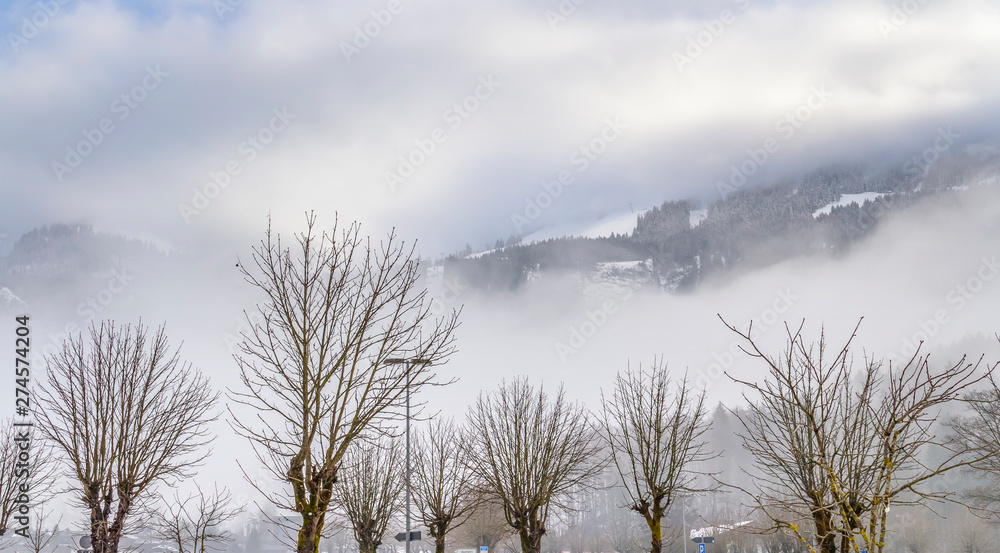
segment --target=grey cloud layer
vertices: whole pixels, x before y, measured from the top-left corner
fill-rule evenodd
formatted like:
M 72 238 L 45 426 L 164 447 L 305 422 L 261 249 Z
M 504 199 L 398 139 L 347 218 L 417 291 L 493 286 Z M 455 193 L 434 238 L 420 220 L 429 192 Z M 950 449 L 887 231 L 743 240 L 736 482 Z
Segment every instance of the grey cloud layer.
M 256 232 L 269 212 L 281 224 L 296 225 L 304 208 L 338 211 L 382 229 L 394 224 L 424 240 L 430 255 L 514 233 L 511 216 L 572 162 L 573 153 L 597 139 L 607 118 L 619 118 L 629 126 L 535 223 L 544 225 L 687 197 L 714 199 L 715 183 L 771 136 L 781 145 L 751 182 L 845 157 L 895 153 L 923 146 L 939 125 L 954 125 L 965 137 L 988 135 L 997 114 L 997 79 L 999 8 L 974 1 L 892 2 L 854 0 L 835 3 L 727 1 L 687 3 L 668 9 L 651 2 L 460 2 L 451 0 L 372 2 L 348 9 L 329 2 L 264 3 L 246 0 L 219 16 L 204 3 L 153 3 L 157 17 L 122 11 L 112 2 L 68 3 L 15 52 L 10 43 L 0 58 L 0 169 L 6 196 L 3 232 L 14 234 L 45 222 L 79 221 L 150 236 L 185 248 Z M 213 190 L 213 177 L 237 159 L 241 169 L 196 218 L 185 222 L 178 208 Z M 287 109 L 296 119 L 248 159 L 240 146 L 263 132 L 274 109 Z M 794 124 L 791 137 L 778 125 L 805 104 L 815 86 L 828 87 L 832 97 Z M 454 124 L 455 109 L 475 93 L 480 79 L 490 76 L 502 85 Z M 7 13 L 8 31 L 16 34 L 37 8 L 21 3 Z M 385 178 L 423 145 L 410 176 L 393 188 Z M 165 74 L 155 88 L 144 86 L 150 67 Z M 430 153 L 426 142 L 437 129 L 443 130 Z M 80 161 L 69 173 L 52 166 Z M 106 119 L 114 128 L 97 134 Z

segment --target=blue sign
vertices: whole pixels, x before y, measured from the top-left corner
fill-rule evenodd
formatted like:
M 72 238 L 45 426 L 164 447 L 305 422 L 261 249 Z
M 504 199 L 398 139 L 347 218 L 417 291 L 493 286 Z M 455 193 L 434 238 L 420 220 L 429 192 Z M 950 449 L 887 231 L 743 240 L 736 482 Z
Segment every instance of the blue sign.
M 479 551 L 480 549 L 480 553 L 488 553 L 488 546 L 480 546 Z
M 699 553 L 705 553 L 706 549 L 705 544 L 703 543 L 699 543 Z

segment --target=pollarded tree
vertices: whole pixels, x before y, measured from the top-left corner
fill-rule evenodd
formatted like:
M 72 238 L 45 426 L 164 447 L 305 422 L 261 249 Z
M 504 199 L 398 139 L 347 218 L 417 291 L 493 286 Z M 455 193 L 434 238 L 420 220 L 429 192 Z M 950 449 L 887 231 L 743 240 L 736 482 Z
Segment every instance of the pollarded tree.
M 354 444 L 343 459 L 342 475 L 334 489 L 332 504 L 342 511 L 354 536 L 360 553 L 375 553 L 381 544 L 392 517 L 400 510 L 402 496 L 405 485 L 403 459 L 398 442 L 390 438 L 373 443 L 362 440 Z
M 434 539 L 436 553 L 444 553 L 448 534 L 466 522 L 476 506 L 476 499 L 473 488 L 473 474 L 471 468 L 464 458 L 465 453 L 460 429 L 452 419 L 432 421 L 424 430 L 415 433 L 413 443 L 412 497 L 422 522 Z
M 519 534 L 522 553 L 539 553 L 550 512 L 554 509 L 572 509 L 569 500 L 572 494 L 590 486 L 605 464 L 601 456 L 601 445 L 596 430 L 592 427 L 587 411 L 580 405 L 568 402 L 561 387 L 551 400 L 542 388 L 536 389 L 523 378 L 504 382 L 491 394 L 482 393 L 468 415 L 468 439 L 471 446 L 467 456 L 484 495 L 502 505 L 506 521 Z
M 218 397 L 201 373 L 181 361 L 178 350 L 171 350 L 163 326 L 150 337 L 143 323 L 123 326 L 108 321 L 91 326 L 88 339 L 80 335 L 66 339 L 60 353 L 47 358 L 48 377 L 36 397 L 40 407 L 38 421 L 40 428 L 64 461 L 71 484 L 88 516 L 93 553 L 117 553 L 120 539 L 154 484 L 186 477 L 208 454 L 208 425 L 215 417 L 211 412 Z
M 711 458 L 705 443 L 705 435 L 710 425 L 704 403 L 704 391 L 699 395 L 692 390 L 685 379 L 674 386 L 664 364 L 655 362 L 650 370 L 625 371 L 617 376 L 613 393 L 609 396 L 602 395 L 603 410 L 601 420 L 602 434 L 627 495 L 626 506 L 643 517 L 649 530 L 651 553 L 661 553 L 663 540 L 662 529 L 663 518 L 679 495 L 709 490 L 711 486 L 699 486 L 696 465 Z
M 255 316 L 246 315 L 249 328 L 235 356 L 241 371 L 242 390 L 230 392 L 232 400 L 255 411 L 255 417 L 231 417 L 236 432 L 250 439 L 259 460 L 287 487 L 277 494 L 261 490 L 275 506 L 302 515 L 296 541 L 296 553 L 316 553 L 343 457 L 355 440 L 382 427 L 386 421 L 398 419 L 405 391 L 439 383 L 430 365 L 442 363 L 453 351 L 458 312 L 439 319 L 432 316 L 430 299 L 419 285 L 420 274 L 413 247 L 406 248 L 393 233 L 379 244 L 361 237 L 358 224 L 322 233 L 316 229 L 316 216 L 308 214 L 305 232 L 296 235 L 290 248 L 269 227 L 264 239 L 253 251 L 251 264 L 239 264 L 247 282 L 262 294 Z
M 754 382 L 733 378 L 752 392 L 747 409 L 737 415 L 743 427 L 741 437 L 759 472 L 757 489 L 752 494 L 759 508 L 777 527 L 792 530 L 813 552 L 813 539 L 823 553 L 854 551 L 883 552 L 891 520 L 887 517 L 890 506 L 954 500 L 951 494 L 927 488 L 932 477 L 982 462 L 984 456 L 957 441 L 938 438 L 934 426 L 940 409 L 959 400 L 965 393 L 990 376 L 995 366 L 979 373 L 979 363 L 969 363 L 964 359 L 936 370 L 919 350 L 901 367 L 866 356 L 859 369 L 854 367 L 851 345 L 858 329 L 830 356 L 823 332 L 815 343 L 806 340 L 801 329 L 787 328 L 788 343 L 778 358 L 765 354 L 750 336 L 726 324 L 744 341 L 744 351 L 769 369 L 765 378 Z M 932 451 L 937 461 L 927 460 Z

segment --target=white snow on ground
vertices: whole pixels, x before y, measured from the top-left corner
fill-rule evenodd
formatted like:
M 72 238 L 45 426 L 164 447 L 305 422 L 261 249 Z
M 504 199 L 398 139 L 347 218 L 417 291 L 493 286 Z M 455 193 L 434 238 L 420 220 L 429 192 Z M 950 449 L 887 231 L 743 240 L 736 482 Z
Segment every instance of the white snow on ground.
M 595 265 L 594 274 L 600 276 L 618 272 L 642 270 L 647 270 L 651 269 L 651 259 L 644 261 L 631 261 L 609 262 L 602 262 Z
M 841 195 L 838 201 L 829 204 L 817 210 L 813 214 L 814 219 L 822 214 L 829 215 L 834 207 L 848 206 L 853 203 L 857 203 L 860 207 L 867 201 L 874 200 L 884 195 L 884 193 L 867 192 L 856 194 L 845 194 Z
M 613 234 L 631 234 L 635 229 L 638 217 L 643 211 L 616 214 L 605 217 L 595 222 L 572 223 L 564 225 L 548 227 L 539 230 L 524 237 L 523 243 L 538 242 L 553 238 L 568 237 L 585 237 L 590 238 L 607 237 Z
M 696 227 L 707 218 L 708 210 L 706 209 L 701 209 L 699 210 L 691 210 L 689 215 L 690 227 L 692 228 Z
M 612 234 L 631 234 L 635 229 L 639 215 L 644 214 L 647 210 L 635 212 L 621 213 L 605 217 L 594 222 L 582 222 L 546 227 L 532 233 L 522 238 L 521 244 L 529 244 L 555 238 L 570 237 L 580 237 L 593 238 L 608 237 Z M 477 258 L 503 250 L 503 248 L 475 252 L 465 257 L 467 259 Z
M 503 250 L 503 247 L 498 249 L 492 249 L 479 252 L 472 253 L 464 257 L 467 259 L 474 259 Z
M 653 281 L 653 263 L 651 259 L 640 261 L 626 261 L 597 263 L 592 271 L 585 277 L 584 286 L 584 293 L 586 297 L 602 301 L 610 299 L 617 301 L 624 297 L 630 297 L 637 287 L 645 283 Z

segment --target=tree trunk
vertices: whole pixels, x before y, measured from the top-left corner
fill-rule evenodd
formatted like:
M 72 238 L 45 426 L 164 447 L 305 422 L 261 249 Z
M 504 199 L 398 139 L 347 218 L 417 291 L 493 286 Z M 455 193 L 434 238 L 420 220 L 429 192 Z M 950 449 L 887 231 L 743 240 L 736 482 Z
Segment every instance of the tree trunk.
M 663 513 L 663 509 L 656 507 L 652 509 L 648 509 L 644 512 L 640 510 L 639 512 L 643 515 L 651 534 L 651 546 L 650 553 L 662 553 L 662 528 L 661 526 Z
M 825 510 L 816 510 L 813 514 L 816 532 L 816 536 L 820 546 L 820 553 L 836 553 L 837 549 L 837 545 L 836 541 L 837 535 L 832 529 L 832 514 Z
M 541 553 L 541 535 L 528 530 L 528 531 L 520 531 L 520 538 L 522 550 L 522 553 Z
M 312 470 L 307 451 L 303 451 L 291 458 L 287 478 L 291 482 L 296 502 L 296 509 L 302 517 L 302 525 L 298 534 L 296 553 L 318 553 L 327 510 L 330 504 L 333 486 L 337 481 L 336 465 L 331 462 L 326 463 L 317 471 Z
M 519 527 L 519 533 L 522 549 L 522 553 L 540 553 L 542 536 L 545 534 L 544 521 L 536 520 L 530 520 Z
M 447 524 L 440 520 L 426 525 L 432 538 L 434 538 L 435 544 L 435 553 L 445 553 L 445 540 L 447 532 Z
M 359 553 L 377 553 L 377 549 L 378 545 L 372 542 L 366 542 L 364 543 L 359 543 Z
M 488 551 L 493 552 L 495 547 L 495 542 L 488 534 L 483 533 L 477 535 L 475 539 L 475 547 L 477 551 L 482 547 L 486 546 Z
M 302 512 L 302 525 L 298 533 L 296 549 L 296 553 L 318 553 L 319 543 L 321 531 L 319 524 L 320 517 L 312 513 Z
M 113 497 L 110 493 L 100 497 L 90 493 L 84 500 L 91 508 L 90 522 L 92 549 L 92 553 L 118 553 L 118 547 L 121 531 L 120 524 L 112 524 L 110 521 L 111 505 L 113 501 Z M 91 486 L 95 491 L 97 486 Z

